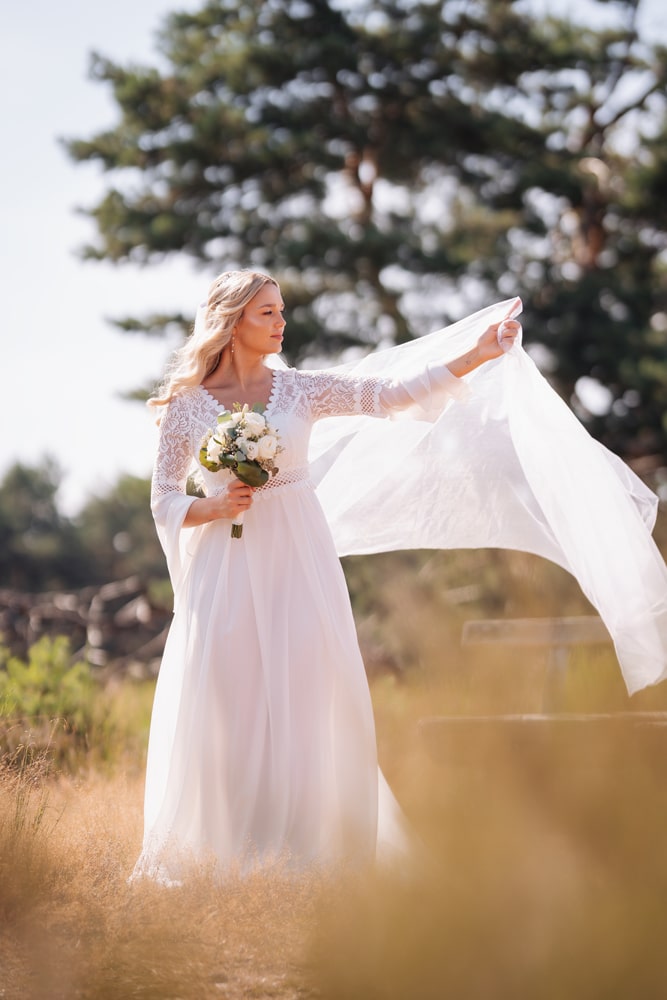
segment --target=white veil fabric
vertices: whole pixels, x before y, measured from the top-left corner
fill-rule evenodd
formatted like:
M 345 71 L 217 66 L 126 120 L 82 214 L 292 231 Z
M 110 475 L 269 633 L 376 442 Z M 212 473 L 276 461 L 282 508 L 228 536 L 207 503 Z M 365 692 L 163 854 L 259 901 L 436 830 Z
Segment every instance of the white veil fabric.
M 667 677 L 667 568 L 651 535 L 659 500 L 619 458 L 593 439 L 543 377 L 518 342 L 507 353 L 466 376 L 467 399 L 452 399 L 428 412 L 416 406 L 386 421 L 363 416 L 328 418 L 315 425 L 310 446 L 311 471 L 340 556 L 412 548 L 463 548 L 498 547 L 530 552 L 553 561 L 573 574 L 610 632 L 629 694 Z M 378 352 L 332 370 L 391 379 L 414 375 L 433 362 L 447 362 L 469 350 L 488 326 L 506 318 L 514 299 L 490 306 L 448 327 L 404 345 Z

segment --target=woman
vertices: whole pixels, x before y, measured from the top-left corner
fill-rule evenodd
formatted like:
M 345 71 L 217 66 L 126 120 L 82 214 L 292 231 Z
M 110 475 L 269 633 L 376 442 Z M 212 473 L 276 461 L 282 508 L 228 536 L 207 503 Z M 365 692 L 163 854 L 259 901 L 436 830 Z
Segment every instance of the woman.
M 223 273 L 211 286 L 193 335 L 181 350 L 152 406 L 163 407 L 151 505 L 167 559 L 175 597 L 174 616 L 156 689 L 147 765 L 144 848 L 135 871 L 168 881 L 180 877 L 187 862 L 210 860 L 223 869 L 245 870 L 277 860 L 298 869 L 308 865 L 372 860 L 395 818 L 395 805 L 378 771 L 371 704 L 342 569 L 309 472 L 308 448 L 312 425 L 322 418 L 380 418 L 425 409 L 438 412 L 463 392 L 459 379 L 512 348 L 521 328 L 509 313 L 484 329 L 474 345 L 449 362 L 432 362 L 403 380 L 333 372 L 305 372 L 270 366 L 282 347 L 285 324 L 280 288 L 269 276 L 248 271 Z M 228 472 L 210 473 L 198 466 L 206 487 L 206 497 L 187 496 L 185 487 L 203 438 L 220 411 L 236 404 L 262 405 L 280 437 L 279 473 L 260 489 L 251 489 Z M 244 514 L 243 538 L 232 538 L 230 522 Z

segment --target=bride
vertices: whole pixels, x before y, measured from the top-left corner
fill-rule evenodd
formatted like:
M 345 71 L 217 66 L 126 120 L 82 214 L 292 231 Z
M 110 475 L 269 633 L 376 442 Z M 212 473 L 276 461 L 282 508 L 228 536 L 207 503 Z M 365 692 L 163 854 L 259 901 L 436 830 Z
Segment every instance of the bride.
M 249 270 L 220 274 L 199 311 L 193 335 L 178 352 L 151 404 L 160 410 L 160 435 L 152 486 L 152 509 L 174 589 L 174 615 L 155 692 L 146 773 L 144 844 L 134 872 L 166 881 L 182 878 L 191 862 L 210 862 L 224 871 L 244 872 L 278 861 L 296 870 L 313 864 L 366 863 L 400 840 L 397 806 L 378 769 L 371 703 L 339 554 L 413 546 L 504 545 L 542 554 L 574 572 L 611 630 L 630 690 L 661 679 L 666 669 L 667 573 L 650 537 L 655 498 L 623 464 L 605 451 L 598 483 L 607 500 L 591 519 L 571 480 L 603 452 L 547 387 L 519 346 L 518 300 L 488 308 L 449 329 L 351 365 L 318 372 L 289 369 L 279 359 L 286 325 L 280 288 L 270 276 Z M 260 406 L 279 436 L 278 473 L 260 488 L 250 488 L 228 471 L 210 473 L 198 463 L 199 446 L 220 412 L 237 404 Z M 615 517 L 614 556 L 597 552 L 591 520 L 606 525 Z M 204 497 L 185 492 L 194 468 L 205 485 Z M 244 516 L 242 538 L 232 537 L 231 521 Z M 619 525 L 630 526 L 630 543 L 618 542 Z M 564 446 L 573 469 L 559 461 Z M 635 548 L 631 565 L 624 565 L 628 548 Z M 620 594 L 612 593 L 618 577 L 624 577 Z M 527 427 L 519 407 L 531 408 Z M 625 599 L 640 576 L 639 590 Z

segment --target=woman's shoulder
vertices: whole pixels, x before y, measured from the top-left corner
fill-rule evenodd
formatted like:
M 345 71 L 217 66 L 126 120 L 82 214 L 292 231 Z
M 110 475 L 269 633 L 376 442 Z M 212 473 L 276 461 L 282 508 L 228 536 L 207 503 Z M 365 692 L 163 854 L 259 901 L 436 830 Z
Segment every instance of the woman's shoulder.
M 174 393 L 167 405 L 169 409 L 184 410 L 197 407 L 206 400 L 209 394 L 203 385 L 179 387 Z
M 171 425 L 178 424 L 199 423 L 209 419 L 213 401 L 211 397 L 202 386 L 188 386 L 179 388 L 165 405 L 161 408 L 160 421 L 165 420 Z

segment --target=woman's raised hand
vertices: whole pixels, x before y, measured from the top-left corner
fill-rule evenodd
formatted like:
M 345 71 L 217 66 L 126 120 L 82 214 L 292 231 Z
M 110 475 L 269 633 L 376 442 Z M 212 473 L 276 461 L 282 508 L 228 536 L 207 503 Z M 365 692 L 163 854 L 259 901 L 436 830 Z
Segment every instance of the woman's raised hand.
M 513 346 L 521 331 L 521 324 L 514 318 L 521 312 L 522 303 L 520 298 L 516 298 L 504 318 L 499 322 L 488 327 L 478 340 L 476 346 L 460 357 L 446 363 L 451 373 L 458 377 L 462 377 L 486 362 L 499 357 Z
M 517 297 L 504 318 L 498 323 L 490 325 L 479 339 L 477 345 L 480 357 L 480 363 L 499 357 L 513 346 L 522 329 L 521 325 L 515 317 L 520 314 L 522 307 L 521 299 Z

